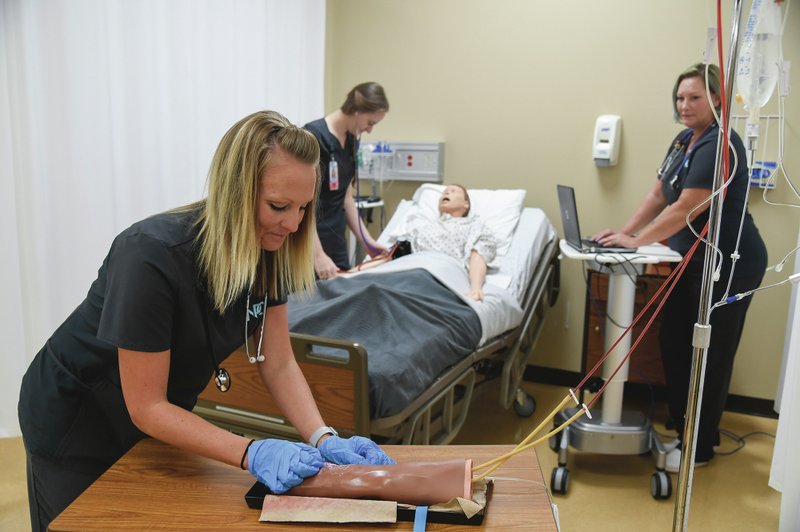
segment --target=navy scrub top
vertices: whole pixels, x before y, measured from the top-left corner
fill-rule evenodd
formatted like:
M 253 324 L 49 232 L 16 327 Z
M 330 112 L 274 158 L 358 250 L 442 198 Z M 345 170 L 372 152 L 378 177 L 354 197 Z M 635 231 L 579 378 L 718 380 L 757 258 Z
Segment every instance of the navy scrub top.
M 349 185 L 354 179 L 356 162 L 354 157 L 356 140 L 353 134 L 347 133 L 344 148 L 322 118 L 309 123 L 303 126 L 317 138 L 321 150 L 320 159 L 321 183 L 317 214 L 317 230 L 323 249 L 339 268 L 345 270 L 350 268 L 345 235 L 346 225 L 344 202 Z M 331 160 L 335 160 L 338 166 L 339 183 L 337 190 L 331 190 L 329 167 Z

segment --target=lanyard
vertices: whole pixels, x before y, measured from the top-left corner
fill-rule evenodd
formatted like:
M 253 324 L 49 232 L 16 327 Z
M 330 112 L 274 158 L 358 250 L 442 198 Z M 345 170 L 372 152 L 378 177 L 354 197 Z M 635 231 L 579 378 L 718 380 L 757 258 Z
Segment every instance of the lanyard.
M 661 181 L 671 177 L 670 182 L 671 186 L 677 179 L 677 174 L 679 170 L 686 162 L 690 153 L 687 147 L 691 137 L 691 131 L 688 131 L 676 140 L 671 151 L 664 160 L 658 170 L 658 176 Z M 684 155 L 679 165 L 675 166 L 675 162 L 682 156 L 680 155 Z M 672 176 L 669 174 L 675 174 Z
M 693 146 L 689 147 L 693 131 L 689 130 L 680 136 L 675 142 L 672 149 L 660 166 L 658 172 L 658 178 L 663 182 L 667 183 L 673 190 L 677 191 L 681 188 L 682 182 L 681 170 L 687 167 L 692 152 L 697 145 L 717 123 L 713 122 L 700 136 L 697 141 Z M 679 160 L 679 164 L 674 164 Z

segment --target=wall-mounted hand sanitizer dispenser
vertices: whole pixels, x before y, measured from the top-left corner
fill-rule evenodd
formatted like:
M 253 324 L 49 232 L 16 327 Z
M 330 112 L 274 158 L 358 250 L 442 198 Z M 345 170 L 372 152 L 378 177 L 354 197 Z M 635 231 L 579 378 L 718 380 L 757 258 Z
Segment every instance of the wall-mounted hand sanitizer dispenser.
M 621 138 L 621 117 L 617 115 L 602 115 L 597 118 L 594 134 L 593 151 L 593 156 L 596 166 L 601 167 L 606 167 L 616 165 L 619 153 L 619 146 Z

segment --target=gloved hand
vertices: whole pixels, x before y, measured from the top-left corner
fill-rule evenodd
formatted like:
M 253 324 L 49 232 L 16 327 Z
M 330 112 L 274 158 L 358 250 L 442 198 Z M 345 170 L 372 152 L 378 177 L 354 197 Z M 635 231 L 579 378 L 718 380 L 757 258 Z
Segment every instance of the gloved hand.
M 396 462 L 387 455 L 379 446 L 369 439 L 360 436 L 356 436 L 346 439 L 341 438 L 337 436 L 330 436 L 324 440 L 319 446 L 319 450 L 326 461 L 341 465 L 346 464 L 367 464 L 380 465 L 395 464 Z
M 306 444 L 274 439 L 255 440 L 248 449 L 248 471 L 269 488 L 273 493 L 278 494 L 285 492 L 301 483 L 305 478 L 315 475 L 325 463 L 319 450 Z

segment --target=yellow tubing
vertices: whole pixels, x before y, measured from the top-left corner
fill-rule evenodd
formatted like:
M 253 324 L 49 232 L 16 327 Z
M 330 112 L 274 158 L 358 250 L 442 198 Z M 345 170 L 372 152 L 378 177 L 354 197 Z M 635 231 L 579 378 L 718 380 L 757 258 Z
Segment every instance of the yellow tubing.
M 584 414 L 584 409 L 580 408 L 572 417 L 542 437 L 529 444 L 528 442 L 533 436 L 545 423 L 551 419 L 570 398 L 568 395 L 563 402 L 549 415 L 547 419 L 510 452 L 472 468 L 473 473 L 478 470 L 488 467 L 490 468 L 480 475 L 474 478 L 473 481 L 477 481 L 482 479 L 498 468 L 510 458 L 526 450 L 534 447 L 540 443 L 557 434 L 563 430 Z

